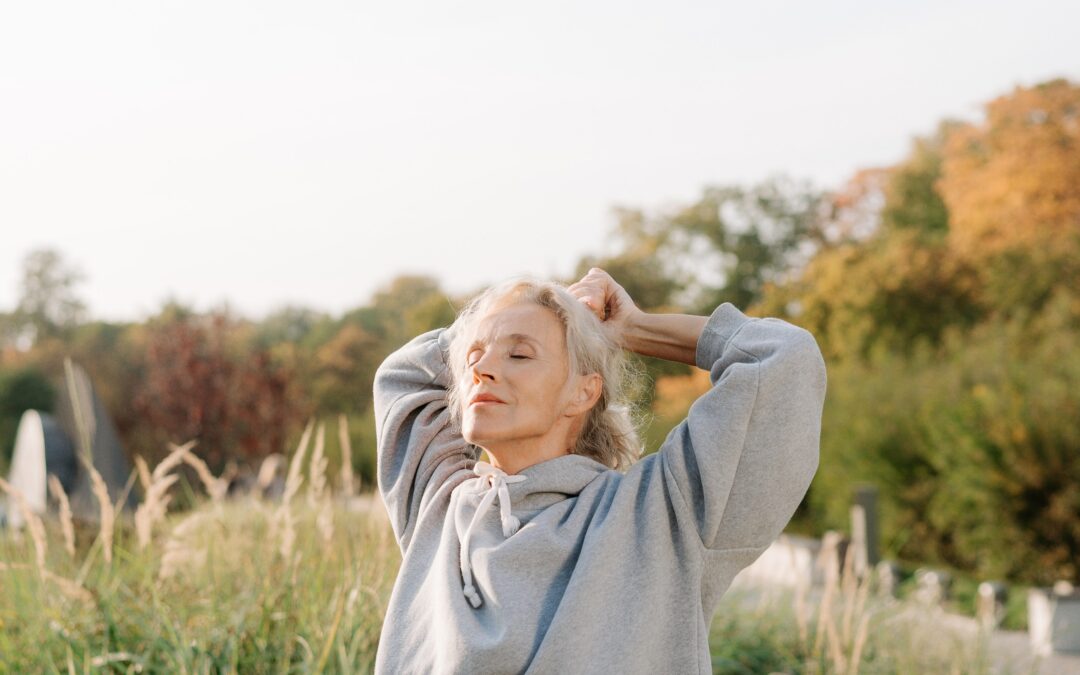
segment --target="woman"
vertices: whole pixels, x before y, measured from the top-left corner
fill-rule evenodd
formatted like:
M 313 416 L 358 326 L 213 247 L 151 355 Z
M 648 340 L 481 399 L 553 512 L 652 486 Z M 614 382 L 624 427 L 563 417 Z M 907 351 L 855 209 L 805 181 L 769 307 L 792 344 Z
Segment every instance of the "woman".
M 737 572 L 755 560 L 783 529 L 805 494 L 816 471 L 825 379 L 824 362 L 809 332 L 777 319 L 752 319 L 726 302 L 708 317 L 644 313 L 608 274 L 596 267 L 571 287 L 530 280 L 509 281 L 476 297 L 450 327 L 421 334 L 386 359 L 377 373 L 374 390 L 378 446 L 378 482 L 403 558 L 381 634 L 375 667 L 381 673 L 711 673 L 707 633 L 716 605 Z M 709 371 L 712 385 L 654 454 L 643 458 L 619 392 L 624 350 L 694 365 Z

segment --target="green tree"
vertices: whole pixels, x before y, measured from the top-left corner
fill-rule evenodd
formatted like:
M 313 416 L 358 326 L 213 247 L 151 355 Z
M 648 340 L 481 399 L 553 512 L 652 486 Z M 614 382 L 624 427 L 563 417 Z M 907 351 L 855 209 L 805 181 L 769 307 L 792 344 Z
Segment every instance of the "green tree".
M 19 286 L 19 301 L 14 314 L 17 328 L 29 329 L 35 342 L 41 339 L 66 335 L 85 318 L 86 306 L 76 293 L 75 288 L 85 277 L 82 272 L 69 265 L 57 250 L 45 248 L 32 251 L 25 256 L 22 265 L 22 274 Z
M 348 323 L 343 325 L 335 337 L 318 349 L 314 363 L 315 373 L 312 385 L 312 394 L 316 408 L 321 413 L 343 413 L 354 415 L 363 411 L 371 405 L 374 374 L 379 364 L 377 357 L 379 352 L 377 339 L 357 324 Z
M 914 141 L 909 156 L 890 171 L 885 194 L 885 202 L 882 211 L 882 224 L 887 228 L 897 230 L 913 230 L 940 235 L 947 233 L 949 225 L 948 208 L 937 186 L 942 176 L 943 148 L 950 133 L 960 127 L 960 123 L 947 120 L 940 124 L 935 133 L 926 137 L 917 137 Z
M 820 227 L 823 194 L 806 183 L 779 174 L 749 188 L 735 185 L 706 187 L 695 203 L 651 216 L 639 210 L 618 209 L 613 239 L 615 252 L 607 256 L 587 256 L 578 264 L 576 272 L 579 276 L 595 265 L 613 274 L 643 309 L 678 309 L 706 314 L 725 300 L 745 309 L 761 299 L 766 283 L 780 281 L 804 263 L 811 252 L 821 245 L 824 235 Z

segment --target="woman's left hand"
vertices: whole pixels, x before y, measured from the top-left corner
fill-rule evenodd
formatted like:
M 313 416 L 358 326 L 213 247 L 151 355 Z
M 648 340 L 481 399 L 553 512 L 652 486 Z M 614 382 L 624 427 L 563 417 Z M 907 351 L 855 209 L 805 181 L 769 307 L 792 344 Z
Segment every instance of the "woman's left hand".
M 602 327 L 615 343 L 625 348 L 627 328 L 637 316 L 643 313 L 635 304 L 625 289 L 620 285 L 604 270 L 594 267 L 582 279 L 568 287 L 569 292 L 585 304 L 601 322 Z

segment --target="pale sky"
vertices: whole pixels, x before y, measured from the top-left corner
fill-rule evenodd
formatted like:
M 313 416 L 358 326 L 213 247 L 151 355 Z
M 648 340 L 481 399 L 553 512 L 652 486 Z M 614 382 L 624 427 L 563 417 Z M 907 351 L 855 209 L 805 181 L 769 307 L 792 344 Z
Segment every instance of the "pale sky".
M 835 188 L 860 167 L 890 165 L 905 156 L 913 135 L 929 133 L 944 116 L 976 119 L 983 101 L 1056 76 L 1080 81 L 1080 3 L 1070 1 L 742 2 L 322 2 L 34 2 L 0 4 L 0 311 L 14 308 L 21 258 L 34 247 L 53 246 L 89 277 L 79 290 L 96 319 L 141 320 L 171 296 L 204 310 L 224 303 L 252 318 L 289 302 L 336 313 L 361 304 L 399 272 L 429 272 L 456 293 L 523 272 L 541 277 L 568 274 L 581 254 L 602 251 L 615 204 L 655 210 L 693 200 L 708 183 L 752 184 L 777 171 Z

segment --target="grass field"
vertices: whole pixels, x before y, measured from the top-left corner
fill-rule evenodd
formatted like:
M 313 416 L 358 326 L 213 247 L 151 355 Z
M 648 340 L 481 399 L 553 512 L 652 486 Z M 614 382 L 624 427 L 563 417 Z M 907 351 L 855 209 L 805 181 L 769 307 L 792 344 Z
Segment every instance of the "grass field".
M 27 513 L 29 525 L 20 534 L 0 536 L 0 672 L 241 672 L 272 673 L 371 672 L 381 625 L 401 556 L 377 498 L 354 498 L 350 509 L 328 489 L 320 431 L 303 472 L 305 449 L 312 436 L 309 428 L 288 472 L 283 500 L 272 502 L 252 497 L 226 499 L 221 485 L 187 446 L 177 447 L 158 467 L 139 466 L 145 499 L 135 517 L 114 518 L 106 504 L 101 523 L 81 526 L 60 513 L 42 520 Z M 868 601 L 868 588 L 849 575 L 838 575 L 816 599 L 801 593 L 752 602 L 735 589 L 726 596 L 712 626 L 713 664 L 716 673 L 983 673 L 987 669 L 978 644 L 962 643 L 900 622 Z M 187 512 L 168 513 L 170 490 L 176 490 L 177 468 L 185 463 L 195 469 L 208 496 Z

